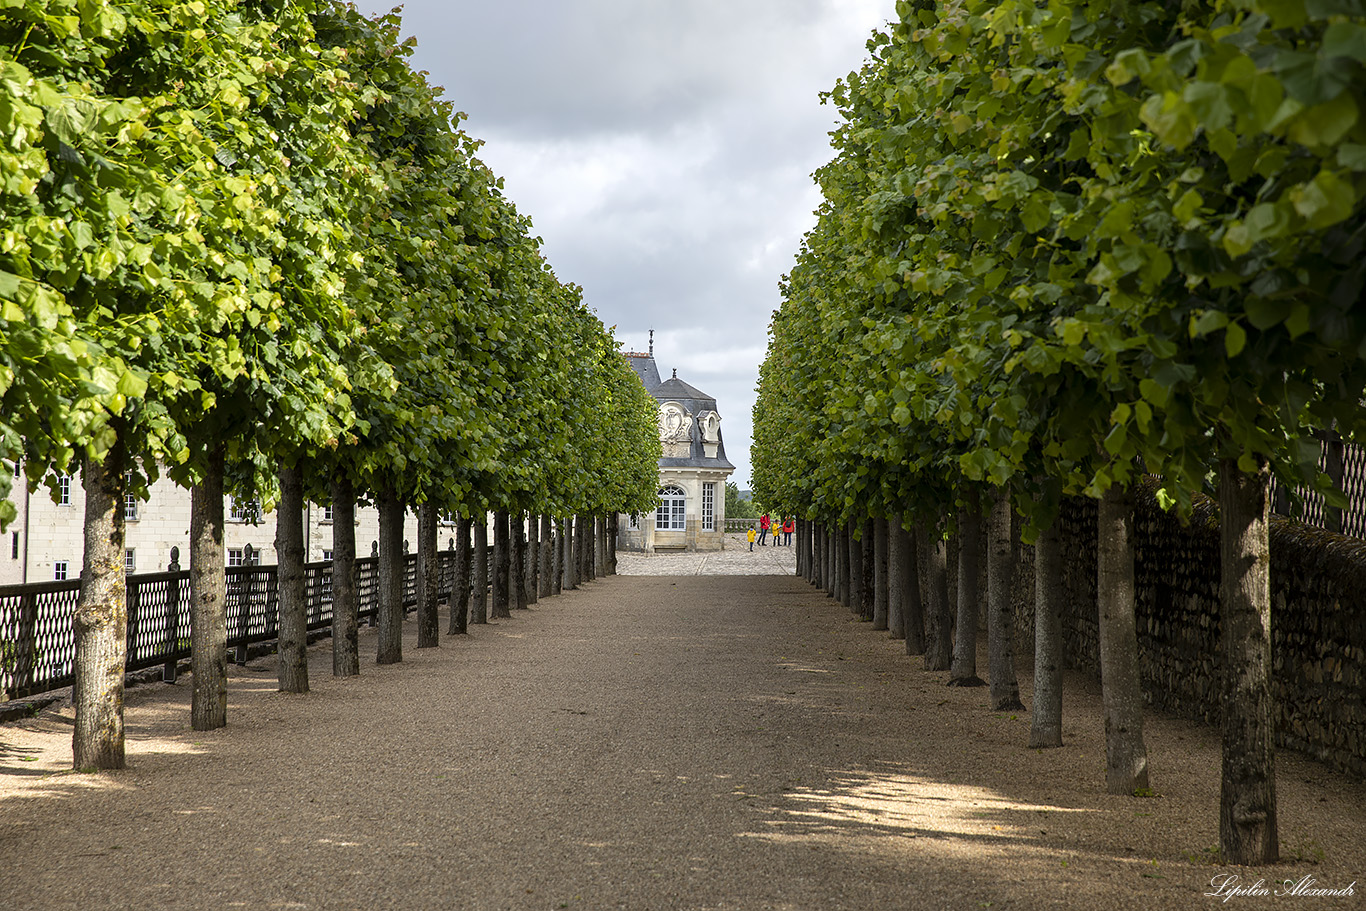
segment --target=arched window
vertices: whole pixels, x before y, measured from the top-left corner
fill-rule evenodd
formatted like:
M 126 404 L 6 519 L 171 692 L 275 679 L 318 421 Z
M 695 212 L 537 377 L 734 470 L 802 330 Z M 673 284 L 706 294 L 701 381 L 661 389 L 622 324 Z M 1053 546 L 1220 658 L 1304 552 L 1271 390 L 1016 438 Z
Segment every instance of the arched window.
M 683 489 L 675 485 L 670 485 L 659 490 L 660 504 L 657 510 L 655 528 L 660 531 L 686 531 L 686 495 Z

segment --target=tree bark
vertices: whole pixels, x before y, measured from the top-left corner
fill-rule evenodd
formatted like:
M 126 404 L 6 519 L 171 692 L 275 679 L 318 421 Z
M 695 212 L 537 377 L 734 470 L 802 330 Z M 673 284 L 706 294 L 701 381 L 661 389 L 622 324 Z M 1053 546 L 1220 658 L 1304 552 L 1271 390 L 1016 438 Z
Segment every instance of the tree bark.
M 331 487 L 333 515 L 333 556 L 332 579 L 333 614 L 332 624 L 333 674 L 339 677 L 356 675 L 360 673 L 358 640 L 359 620 L 359 597 L 356 572 L 355 531 L 355 491 L 351 479 L 339 472 L 333 480 Z
M 1097 593 L 1099 645 L 1107 751 L 1107 791 L 1117 794 L 1131 794 L 1148 787 L 1147 755 L 1143 734 L 1143 707 L 1138 665 L 1135 611 L 1134 559 L 1130 530 L 1132 519 L 1132 497 L 1129 489 L 1114 484 L 1099 501 L 1097 537 L 1098 547 Z
M 861 587 L 862 601 L 859 614 L 862 620 L 869 622 L 874 620 L 875 600 L 875 559 L 876 555 L 875 544 L 875 521 L 871 518 L 866 518 L 862 524 L 862 574 Z
M 848 532 L 849 544 L 849 609 L 861 619 L 872 619 L 864 616 L 864 572 L 865 550 L 861 524 L 851 524 Z
M 616 576 L 616 539 L 620 532 L 620 525 L 623 516 L 614 512 L 608 516 L 607 525 L 607 575 Z
M 471 545 L 470 539 L 471 529 L 471 520 L 461 515 L 456 522 L 455 574 L 449 608 L 448 635 L 461 635 L 468 633 L 468 608 L 472 584 Z
M 923 655 L 926 649 L 925 632 L 925 618 L 923 606 L 922 579 L 919 567 L 917 537 L 915 530 L 902 527 L 901 532 L 904 559 L 902 568 L 903 606 L 905 629 L 906 652 L 909 657 Z
M 889 527 L 887 518 L 878 517 L 872 521 L 873 533 L 873 594 L 872 619 L 874 631 L 888 631 L 890 627 L 889 568 Z
M 1062 746 L 1063 656 L 1062 625 L 1063 596 L 1060 521 L 1056 519 L 1041 531 L 1035 543 L 1035 644 L 1034 701 L 1029 744 L 1030 748 L 1054 748 Z
M 276 525 L 278 638 L 277 675 L 279 691 L 300 694 L 309 692 L 307 656 L 307 606 L 305 598 L 305 565 L 303 516 L 304 506 L 302 470 L 297 466 L 288 467 L 282 466 L 278 474 L 281 495 L 278 507 Z
M 417 648 L 431 648 L 440 646 L 439 605 L 439 556 L 438 552 L 439 510 L 432 502 L 425 502 L 419 505 L 418 574 Z
M 1220 463 L 1221 561 L 1221 663 L 1223 671 L 1220 847 L 1224 863 L 1246 865 L 1274 863 L 1279 859 L 1274 743 L 1276 715 L 1271 685 L 1271 618 L 1268 498 L 1271 476 L 1266 462 L 1259 458 L 1256 473 L 1240 472 L 1236 460 L 1226 459 Z
M 472 591 L 471 624 L 488 624 L 489 564 L 488 527 L 488 514 L 481 511 L 473 519 L 474 544 L 472 553 L 473 587 Z
M 125 767 L 124 698 L 124 676 L 127 653 L 127 609 L 125 551 L 125 450 L 121 422 L 116 425 L 116 442 L 101 462 L 87 457 L 82 468 L 85 493 L 83 566 L 80 589 L 73 622 L 75 640 L 73 702 L 75 721 L 72 740 L 73 769 L 117 769 Z
M 605 577 L 607 573 L 606 561 L 607 551 L 607 519 L 606 515 L 595 516 L 596 544 L 593 565 L 595 579 Z
M 554 567 L 554 543 L 553 521 L 551 516 L 543 513 L 540 517 L 540 537 L 542 544 L 540 550 L 540 597 L 549 597 L 554 594 L 555 586 L 555 581 L 553 577 Z
M 834 589 L 833 596 L 837 602 L 847 607 L 849 602 L 848 583 L 848 554 L 847 523 L 841 522 L 836 526 L 832 528 L 832 542 L 833 546 L 832 565 L 834 569 Z
M 530 514 L 527 518 L 526 584 L 526 595 L 528 604 L 538 603 L 539 595 L 540 555 L 541 546 L 539 536 L 539 517 L 535 514 Z
M 507 511 L 499 510 L 494 513 L 494 561 L 492 603 L 492 617 L 496 619 L 511 618 L 510 605 L 511 593 L 509 583 L 509 576 L 511 561 L 510 523 Z
M 902 571 L 909 563 L 905 547 L 906 541 L 900 515 L 894 515 L 888 519 L 887 538 L 887 589 L 889 638 L 895 640 L 904 639 L 906 635 L 906 622 L 905 611 L 906 593 L 905 589 L 906 581 Z
M 823 523 L 820 535 L 822 585 L 828 597 L 834 597 L 836 586 L 835 579 L 836 575 L 835 571 L 833 534 L 829 526 Z
M 1014 647 L 1015 628 L 1013 603 L 1016 555 L 1012 510 L 1008 491 L 998 490 L 993 497 L 988 522 L 988 554 L 987 567 L 990 700 L 994 711 L 1022 710 L 1015 664 Z
M 965 504 L 960 513 L 959 533 L 960 537 L 956 630 L 949 685 L 978 687 L 986 685 L 977 675 L 976 662 L 983 542 L 983 531 L 978 497 L 975 491 L 965 495 Z
M 953 618 L 947 583 L 947 543 L 937 531 L 926 523 L 918 523 L 916 537 L 920 562 L 923 567 L 924 590 L 928 607 L 926 619 L 927 632 L 924 668 L 928 671 L 945 671 L 951 668 L 953 633 Z
M 510 566 L 510 583 L 512 591 L 512 604 L 516 609 L 525 610 L 528 606 L 527 579 L 526 565 L 527 561 L 526 531 L 525 514 L 519 511 L 509 516 L 511 545 Z
M 190 564 L 192 703 L 191 713 L 192 729 L 200 731 L 214 730 L 227 724 L 227 696 L 226 675 L 227 655 L 226 580 L 223 544 L 223 503 L 224 449 L 220 447 L 210 454 L 205 476 L 191 491 Z
M 571 587 L 570 582 L 568 564 L 568 543 L 570 531 L 568 518 L 559 518 L 556 523 L 557 527 L 556 546 L 554 552 L 554 564 L 552 571 L 554 594 L 558 595 Z
M 404 617 L 403 601 L 406 563 L 402 548 L 404 517 L 404 508 L 394 489 L 386 486 L 379 494 L 377 501 L 379 515 L 378 594 L 377 664 L 399 663 L 402 659 L 402 624 Z

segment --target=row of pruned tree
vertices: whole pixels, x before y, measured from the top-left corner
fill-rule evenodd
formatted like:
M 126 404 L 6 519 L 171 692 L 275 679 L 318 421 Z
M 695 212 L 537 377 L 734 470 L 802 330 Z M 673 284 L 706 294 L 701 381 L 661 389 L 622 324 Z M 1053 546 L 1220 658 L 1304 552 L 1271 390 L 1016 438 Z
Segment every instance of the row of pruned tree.
M 771 457 L 755 465 L 755 497 L 819 523 L 828 537 L 853 524 L 855 550 L 866 517 L 917 530 L 920 547 L 934 549 L 947 526 L 972 543 L 983 520 L 993 528 L 987 578 L 1013 507 L 1038 550 L 1040 586 L 1056 577 L 1054 519 L 1065 494 L 1099 498 L 1101 639 L 1111 791 L 1128 792 L 1147 787 L 1134 642 L 1130 488 L 1143 472 L 1162 477 L 1162 502 L 1184 512 L 1197 490 L 1218 496 L 1224 540 L 1221 662 L 1225 668 L 1221 848 L 1230 862 L 1265 861 L 1277 856 L 1269 643 L 1267 504 L 1270 478 L 1319 484 L 1317 431 L 1333 425 L 1346 436 L 1359 430 L 1366 373 L 1366 120 L 1366 16 L 1351 0 L 1186 3 L 1098 0 L 898 0 L 896 20 L 869 42 L 871 58 L 827 95 L 844 118 L 832 136 L 837 158 L 816 174 L 825 197 L 784 286 L 755 407 L 755 443 Z M 964 544 L 955 641 L 939 601 L 927 626 L 930 666 L 952 665 L 955 680 L 971 677 L 981 548 Z M 994 703 L 1016 700 L 1001 604 L 989 598 Z M 1056 743 L 1056 681 L 1039 668 L 1035 709 Z M 1040 588 L 1041 629 L 1053 630 L 1051 595 Z
M 490 510 L 568 515 L 643 510 L 653 505 L 658 452 L 653 403 L 576 287 L 559 281 L 546 264 L 530 226 L 475 154 L 480 143 L 459 129 L 460 115 L 409 65 L 396 14 L 370 19 L 336 0 L 54 0 L 0 6 L 0 525 L 12 519 L 12 466 L 21 462 L 29 484 L 38 485 L 79 464 L 87 492 L 85 566 L 77 615 L 75 767 L 122 765 L 123 504 L 163 471 L 192 490 L 193 726 L 202 730 L 226 724 L 223 513 L 224 490 L 280 509 L 281 687 L 305 690 L 301 516 L 304 498 L 335 504 L 337 530 L 350 530 L 353 503 L 369 499 L 380 507 L 386 586 L 398 579 L 404 508 L 482 517 Z M 380 660 L 397 660 L 393 607 L 382 611 Z M 338 661 L 337 673 L 356 672 L 354 619 Z M 338 581 L 347 580 L 355 541 L 337 541 Z

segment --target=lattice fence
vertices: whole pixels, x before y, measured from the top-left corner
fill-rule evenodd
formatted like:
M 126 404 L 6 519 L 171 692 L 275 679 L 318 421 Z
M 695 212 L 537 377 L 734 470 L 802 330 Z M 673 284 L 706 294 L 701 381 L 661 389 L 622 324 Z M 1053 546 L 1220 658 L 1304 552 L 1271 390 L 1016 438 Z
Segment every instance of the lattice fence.
M 1319 470 L 1334 480 L 1347 497 L 1349 507 L 1340 510 L 1327 506 L 1322 495 L 1310 489 L 1300 486 L 1293 488 L 1293 493 L 1273 484 L 1273 510 L 1279 514 L 1319 527 L 1356 537 L 1366 538 L 1366 446 L 1343 442 L 1330 437 L 1323 441 L 1319 465 Z
M 73 680 L 74 645 L 73 619 L 80 588 L 79 580 L 0 587 L 0 702 L 70 685 Z M 190 657 L 189 571 L 131 575 L 127 580 L 128 628 L 127 670 L 164 666 L 168 679 L 174 679 L 176 662 Z M 277 637 L 278 595 L 275 565 L 230 567 L 226 569 L 228 647 L 235 650 L 237 661 L 245 661 L 249 645 Z M 308 563 L 305 578 L 306 606 L 309 630 L 329 627 L 332 619 L 332 562 Z M 377 557 L 356 559 L 357 583 L 361 619 L 375 617 L 377 602 Z M 447 549 L 439 553 L 438 598 L 448 597 L 455 575 L 455 553 Z M 417 605 L 417 554 L 405 555 L 404 609 Z

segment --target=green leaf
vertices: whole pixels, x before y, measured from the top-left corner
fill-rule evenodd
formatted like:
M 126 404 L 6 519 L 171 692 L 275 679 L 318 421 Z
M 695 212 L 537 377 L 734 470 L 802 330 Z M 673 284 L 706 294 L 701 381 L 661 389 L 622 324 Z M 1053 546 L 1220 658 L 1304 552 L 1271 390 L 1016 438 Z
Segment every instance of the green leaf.
M 1329 171 L 1321 171 L 1312 181 L 1295 188 L 1289 193 L 1295 209 L 1315 230 L 1324 228 L 1348 218 L 1357 202 L 1353 186 Z
M 1247 339 L 1246 331 L 1235 321 L 1228 325 L 1225 337 L 1225 349 L 1228 357 L 1235 357 L 1244 349 Z
M 1345 137 L 1359 121 L 1359 111 L 1355 101 L 1350 93 L 1344 92 L 1331 100 L 1306 109 L 1287 126 L 1287 136 L 1293 141 L 1301 145 L 1312 147 L 1335 145 Z

